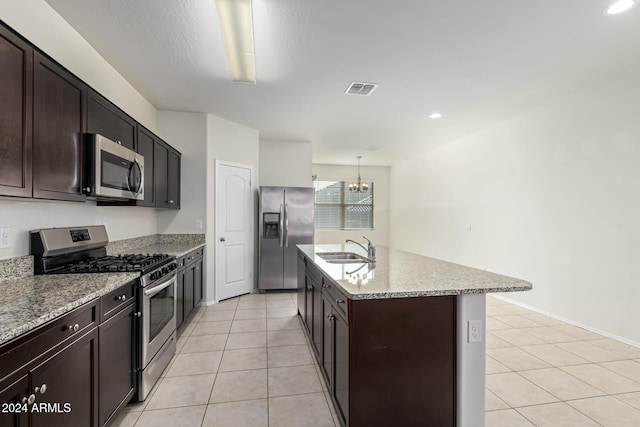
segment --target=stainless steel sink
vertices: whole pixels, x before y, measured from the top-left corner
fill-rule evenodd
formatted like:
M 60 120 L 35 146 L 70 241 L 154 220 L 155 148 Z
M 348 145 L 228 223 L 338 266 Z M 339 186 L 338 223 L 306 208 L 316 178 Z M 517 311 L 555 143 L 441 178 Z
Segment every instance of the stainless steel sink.
M 352 252 L 324 252 L 322 253 L 316 253 L 316 255 L 320 257 L 327 262 L 332 263 L 366 263 L 371 261 L 365 257 Z

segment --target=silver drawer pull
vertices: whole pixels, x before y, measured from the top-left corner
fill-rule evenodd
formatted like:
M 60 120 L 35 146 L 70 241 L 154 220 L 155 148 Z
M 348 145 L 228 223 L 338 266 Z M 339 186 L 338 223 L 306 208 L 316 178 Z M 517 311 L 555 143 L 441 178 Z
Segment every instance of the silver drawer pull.
M 340 304 L 344 304 L 347 302 L 344 300 L 336 300 L 336 303 Z
M 31 394 L 31 396 L 30 394 L 27 400 L 27 403 L 30 405 L 34 403 L 36 398 L 35 394 Z
M 47 390 L 47 385 L 45 384 L 43 384 L 39 387 L 35 387 L 34 392 L 35 393 L 45 394 Z
M 335 316 L 333 315 L 328 315 L 327 318 L 331 321 L 335 320 Z
M 330 285 L 326 284 L 323 284 L 322 287 L 323 288 L 327 289 L 330 288 Z
M 116 299 L 118 301 L 125 301 L 126 299 L 126 295 L 122 294 L 124 295 L 117 296 Z
M 79 330 L 79 323 L 78 325 L 77 323 L 73 325 L 69 325 L 68 328 L 69 331 L 74 332 Z

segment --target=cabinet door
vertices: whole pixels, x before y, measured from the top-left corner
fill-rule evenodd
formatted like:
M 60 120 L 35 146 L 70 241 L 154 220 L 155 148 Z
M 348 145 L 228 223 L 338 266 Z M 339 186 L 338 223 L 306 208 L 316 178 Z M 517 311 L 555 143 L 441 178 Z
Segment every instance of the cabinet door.
M 194 307 L 198 306 L 202 300 L 203 296 L 203 277 L 204 273 L 203 266 L 203 258 L 199 258 L 195 260 L 194 275 Z
M 107 138 L 120 143 L 131 150 L 135 150 L 136 130 L 136 122 L 130 117 L 116 106 L 93 90 L 89 88 L 87 98 L 87 132 L 103 135 Z
M 349 403 L 349 326 L 336 311 L 332 307 L 333 317 L 333 361 L 332 392 L 338 407 L 337 409 L 345 424 L 348 419 Z
M 36 403 L 48 403 L 60 406 L 60 412 L 41 412 L 32 414 L 32 426 L 40 427 L 96 426 L 97 422 L 97 381 L 96 377 L 98 366 L 98 328 L 93 330 L 31 371 L 33 391 L 36 395 Z M 46 384 L 46 393 L 36 392 L 35 387 L 41 391 Z M 65 412 L 65 404 L 69 404 L 69 412 Z
M 180 209 L 180 203 L 181 167 L 181 155 L 177 152 L 173 150 L 169 150 L 168 157 L 168 199 L 169 207 L 175 209 Z
M 185 318 L 184 309 L 184 300 L 185 278 L 186 273 L 185 269 L 183 269 L 178 271 L 177 276 L 177 284 L 176 307 L 176 329 L 179 329 L 184 322 Z
M 2 98 L 0 105 L 0 195 L 27 197 L 32 197 L 32 105 L 33 67 L 33 51 L 32 47 L 5 28 L 0 25 L 0 91 Z
M 156 203 L 155 195 L 154 172 L 155 171 L 154 166 L 155 140 L 155 136 L 140 126 L 138 127 L 137 144 L 137 152 L 144 157 L 144 201 L 137 201 L 137 206 L 155 207 Z
M 195 265 L 190 263 L 186 270 L 184 284 L 184 318 L 187 319 L 192 314 L 194 307 L 194 277 Z
M 323 351 L 320 365 L 321 371 L 325 377 L 330 390 L 332 389 L 333 379 L 332 380 L 333 372 L 333 358 L 334 360 L 333 352 L 334 348 L 333 341 L 333 321 L 334 323 L 332 308 L 329 301 L 322 297 L 323 337 Z
M 298 278 L 297 291 L 297 308 L 302 320 L 305 321 L 305 315 L 306 309 L 305 305 L 306 299 L 305 290 L 306 286 L 305 279 L 305 260 L 303 255 L 299 251 L 298 255 L 298 259 L 297 274 Z
M 86 87 L 82 82 L 62 67 L 35 51 L 34 56 L 33 130 L 33 197 L 38 198 L 77 201 L 84 201 L 85 197 L 81 190 L 82 164 L 83 116 L 83 107 L 86 94 Z
M 169 208 L 168 187 L 168 169 L 169 147 L 162 142 L 156 141 L 155 145 L 154 160 L 155 175 L 154 180 L 155 185 L 156 207 L 163 208 Z
M 313 291 L 313 302 L 312 335 L 313 346 L 318 356 L 318 360 L 322 361 L 323 347 L 323 328 L 324 324 L 323 313 L 323 300 L 320 285 L 314 282 Z
M 0 412 L 0 425 L 8 427 L 26 427 L 28 422 L 28 412 L 22 411 L 23 407 L 21 407 L 19 412 L 10 406 L 5 409 L 4 404 L 14 405 L 23 405 L 22 398 L 27 398 L 29 394 L 28 384 L 28 375 L 26 374 L 17 380 L 0 390 L 0 402 L 3 406 Z
M 116 409 L 129 401 L 135 392 L 135 342 L 136 338 L 134 313 L 135 309 L 135 303 L 130 305 L 108 320 L 100 325 L 99 330 L 100 345 L 99 350 L 99 425 L 104 426 Z
M 305 307 L 306 307 L 305 311 L 304 324 L 307 329 L 310 339 L 312 336 L 313 310 L 313 294 L 314 296 L 313 287 L 313 280 L 310 275 L 306 274 L 305 281 L 305 300 L 306 298 Z

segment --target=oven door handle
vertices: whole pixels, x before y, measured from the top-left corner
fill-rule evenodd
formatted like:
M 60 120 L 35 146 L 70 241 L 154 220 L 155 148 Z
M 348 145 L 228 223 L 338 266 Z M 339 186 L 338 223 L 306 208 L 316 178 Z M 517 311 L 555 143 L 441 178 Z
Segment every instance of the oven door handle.
M 163 284 L 156 286 L 151 289 L 147 290 L 144 291 L 144 295 L 147 297 L 151 297 L 157 294 L 168 287 L 173 285 L 174 284 L 176 280 L 175 281 L 176 276 L 174 275 L 172 278 Z

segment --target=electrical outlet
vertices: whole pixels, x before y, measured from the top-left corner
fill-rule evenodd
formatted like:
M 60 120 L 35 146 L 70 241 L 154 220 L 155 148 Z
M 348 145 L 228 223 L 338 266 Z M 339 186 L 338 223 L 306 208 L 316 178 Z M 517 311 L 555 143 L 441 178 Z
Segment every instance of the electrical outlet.
M 478 343 L 482 342 L 482 320 L 469 320 L 468 323 L 468 343 Z
M 203 221 L 201 220 L 195 220 L 195 229 L 198 230 L 202 230 L 203 228 Z
M 0 228 L 0 248 L 10 248 L 11 246 L 11 228 Z

